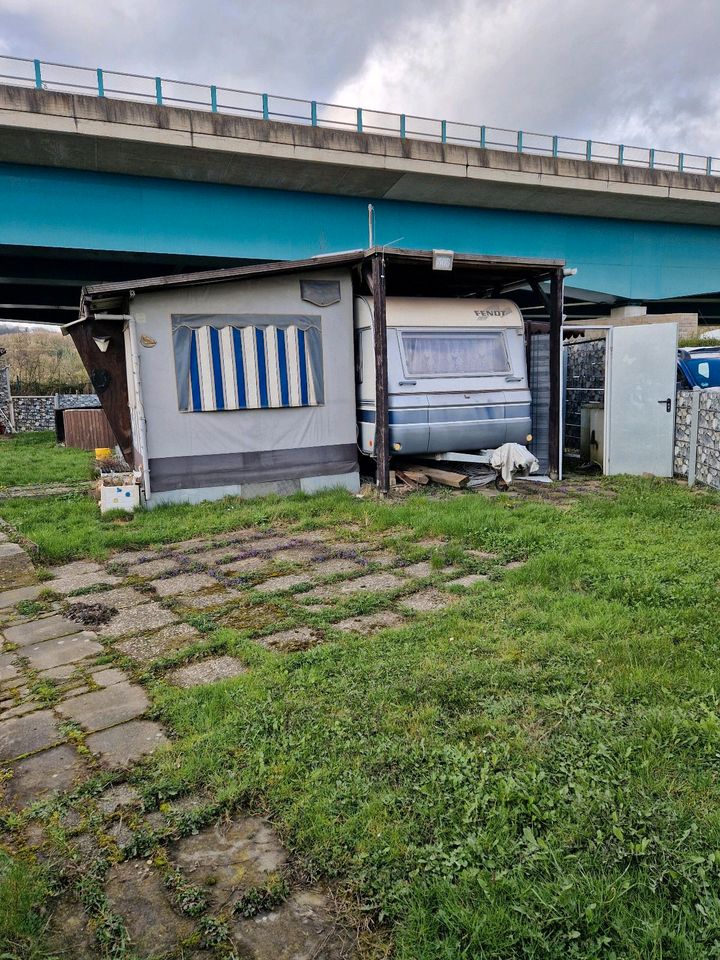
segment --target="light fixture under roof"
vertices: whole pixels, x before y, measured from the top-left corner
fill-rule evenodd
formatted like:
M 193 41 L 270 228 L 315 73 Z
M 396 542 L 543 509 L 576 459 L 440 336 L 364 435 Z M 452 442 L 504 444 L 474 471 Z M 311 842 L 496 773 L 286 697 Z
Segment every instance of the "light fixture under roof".
M 433 270 L 444 271 L 451 271 L 453 267 L 454 252 L 450 250 L 434 249 L 432 265 Z

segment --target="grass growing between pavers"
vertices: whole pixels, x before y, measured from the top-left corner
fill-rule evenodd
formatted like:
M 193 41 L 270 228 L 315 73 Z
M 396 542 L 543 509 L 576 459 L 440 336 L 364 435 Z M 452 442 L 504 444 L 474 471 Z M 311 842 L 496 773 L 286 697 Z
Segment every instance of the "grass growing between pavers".
M 92 475 L 92 454 L 86 451 L 63 447 L 55 443 L 54 434 L 48 430 L 39 432 L 22 433 L 0 439 L 0 488 L 51 483 L 64 484 L 91 480 Z
M 372 636 L 348 635 L 287 656 L 272 653 L 236 629 L 215 630 L 209 617 L 205 648 L 238 656 L 249 669 L 235 679 L 192 689 L 170 687 L 151 669 L 146 679 L 158 716 L 176 736 L 170 750 L 151 759 L 135 776 L 136 786 L 159 801 L 201 787 L 221 802 L 267 812 L 302 867 L 359 899 L 368 915 L 383 924 L 400 960 L 528 957 L 707 958 L 720 956 L 720 744 L 718 642 L 720 559 L 719 496 L 657 481 L 613 482 L 616 497 L 586 496 L 568 510 L 507 498 L 414 496 L 400 503 L 366 503 L 340 494 L 170 509 L 162 517 L 144 513 L 117 530 L 86 518 L 86 555 L 115 546 L 177 539 L 259 523 L 326 526 L 337 533 L 354 523 L 358 537 L 446 537 L 450 554 L 473 548 L 529 561 L 520 569 L 490 568 L 491 579 L 475 587 L 452 608 L 411 619 L 405 626 Z M 384 605 L 380 595 L 341 601 L 345 613 Z M 23 532 L 47 548 L 36 516 L 29 510 Z M 331 624 L 324 613 L 297 614 L 294 623 Z
M 50 885 L 45 869 L 18 859 L 12 859 L 0 850 L 0 957 L 7 960 L 44 960 L 47 955 L 44 946 L 48 917 L 42 911 L 43 904 L 50 892 Z

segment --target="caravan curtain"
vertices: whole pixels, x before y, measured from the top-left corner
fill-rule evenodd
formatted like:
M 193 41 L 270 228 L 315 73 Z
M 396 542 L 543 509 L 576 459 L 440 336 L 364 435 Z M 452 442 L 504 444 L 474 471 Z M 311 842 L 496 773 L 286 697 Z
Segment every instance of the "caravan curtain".
M 315 406 L 324 403 L 321 317 L 308 315 L 190 315 L 172 315 L 172 331 L 179 409 L 186 412 Z

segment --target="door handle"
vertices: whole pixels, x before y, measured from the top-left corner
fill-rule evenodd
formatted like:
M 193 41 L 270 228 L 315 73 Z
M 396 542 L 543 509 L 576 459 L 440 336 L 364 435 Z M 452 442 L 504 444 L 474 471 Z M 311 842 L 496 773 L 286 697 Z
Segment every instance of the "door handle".
M 522 377 L 516 376 L 506 376 L 505 379 L 506 382 L 520 382 L 522 379 Z
M 664 404 L 666 408 L 666 412 L 670 413 L 672 409 L 672 398 L 668 397 L 667 399 L 663 400 L 656 401 L 660 404 Z
M 417 380 L 400 380 L 399 383 L 400 386 L 413 386 L 417 384 Z

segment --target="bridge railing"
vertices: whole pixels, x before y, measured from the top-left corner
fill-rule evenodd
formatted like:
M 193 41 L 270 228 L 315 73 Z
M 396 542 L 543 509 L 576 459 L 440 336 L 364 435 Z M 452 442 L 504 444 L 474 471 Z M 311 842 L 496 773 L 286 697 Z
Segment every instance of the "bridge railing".
M 95 68 L 82 67 L 0 55 L 0 83 L 57 91 L 183 107 L 197 110 L 375 134 L 535 155 L 720 176 L 720 158 L 624 144 L 619 144 L 430 118 L 274 95 L 232 88 Z

